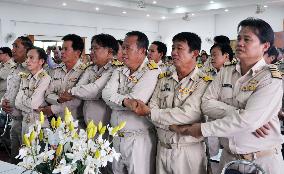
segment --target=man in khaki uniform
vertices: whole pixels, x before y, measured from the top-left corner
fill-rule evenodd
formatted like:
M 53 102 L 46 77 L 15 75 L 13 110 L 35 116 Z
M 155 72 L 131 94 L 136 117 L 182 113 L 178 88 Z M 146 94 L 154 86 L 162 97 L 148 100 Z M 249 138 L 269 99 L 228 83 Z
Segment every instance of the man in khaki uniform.
M 167 48 L 165 44 L 163 42 L 157 41 L 155 41 L 150 45 L 147 57 L 149 60 L 149 61 L 153 60 L 154 62 L 158 64 L 159 68 L 162 71 L 160 72 L 165 72 L 169 70 L 169 66 L 166 65 L 163 61 L 165 58 L 167 52 Z
M 16 67 L 16 65 L 13 59 L 12 58 L 12 52 L 10 48 L 8 47 L 1 47 L 0 50 L 0 85 L 0 100 L 3 97 L 6 91 L 7 87 L 7 79 L 8 75 L 12 73 L 12 72 Z
M 167 126 L 174 124 L 190 124 L 198 122 L 201 122 L 201 116 L 202 116 L 200 108 L 201 102 L 201 98 L 210 81 L 196 66 L 196 61 L 201 45 L 201 40 L 199 36 L 193 33 L 187 32 L 182 32 L 173 37 L 172 55 L 176 69 L 172 74 L 165 76 L 159 76 L 159 80 L 154 93 L 151 99 L 149 106 L 140 101 L 126 103 L 126 105 L 134 110 L 139 116 L 148 116 L 149 118 L 156 126 L 159 141 L 157 151 L 156 174 L 162 174 L 166 173 L 173 174 L 185 174 L 189 173 L 196 174 L 202 174 L 206 173 L 206 162 L 205 147 L 202 139 L 198 139 L 190 136 L 181 136 L 176 133 L 169 130 Z
M 151 174 L 155 173 L 155 163 L 156 139 L 155 133 L 153 131 L 153 125 L 146 118 L 138 117 L 135 113 L 124 107 L 124 103 L 129 99 L 139 99 L 147 103 L 149 100 L 154 90 L 159 72 L 155 63 L 147 63 L 146 55 L 149 42 L 147 37 L 144 33 L 137 31 L 134 31 L 127 33 L 123 43 L 123 60 L 126 67 L 118 68 L 114 71 L 110 79 L 102 93 L 102 96 L 105 101 L 112 109 L 111 119 L 111 123 L 114 127 L 123 121 L 126 121 L 126 125 L 119 134 L 119 137 L 114 137 L 113 144 L 115 148 L 121 155 L 119 161 L 114 161 L 112 165 L 113 171 L 116 174 Z
M 33 45 L 30 39 L 26 37 L 22 36 L 20 37 L 19 37 L 14 41 L 13 46 L 12 52 L 14 60 L 16 64 L 16 67 L 12 72 L 7 78 L 7 90 L 2 99 L 2 108 L 5 112 L 11 116 L 12 120 L 10 133 L 11 145 L 11 162 L 15 164 L 18 162 L 15 158 L 16 155 L 18 155 L 21 144 L 22 138 L 21 134 L 22 126 L 21 127 L 22 122 L 22 118 L 21 111 L 15 108 L 15 99 L 20 87 L 20 79 L 19 72 L 25 72 L 27 71 L 25 67 L 23 66 L 26 58 L 26 54 L 27 50 L 28 49 L 33 46 Z
M 46 102 L 50 104 L 49 106 L 41 107 L 40 108 L 45 114 L 50 116 L 54 114 L 58 116 L 64 116 L 64 110 L 67 106 L 71 112 L 74 119 L 79 121 L 79 126 L 84 127 L 83 117 L 79 119 L 79 116 L 82 116 L 81 111 L 80 105 L 82 100 L 75 98 L 70 101 L 64 97 L 63 93 L 67 93 L 68 90 L 75 86 L 79 79 L 79 78 L 84 71 L 86 67 L 86 65 L 82 63 L 80 57 L 84 48 L 84 44 L 82 38 L 79 36 L 74 34 L 70 34 L 63 37 L 62 60 L 63 64 L 60 66 L 54 69 L 50 72 L 50 76 L 52 77 L 51 82 L 45 94 L 46 98 Z
M 39 114 L 37 111 L 38 107 L 45 105 L 45 101 L 44 96 L 46 89 L 47 89 L 51 79 L 47 72 L 43 70 L 43 66 L 47 58 L 45 51 L 41 48 L 33 47 L 28 51 L 26 60 L 27 66 L 29 73 L 20 72 L 21 82 L 18 94 L 17 93 L 15 104 L 16 108 L 22 111 L 23 118 L 22 125 L 22 136 L 29 132 L 29 127 L 33 124 L 35 124 L 36 120 L 39 120 Z M 44 126 L 48 127 L 48 122 L 46 118 L 46 123 Z
M 109 124 L 110 117 L 111 111 L 109 107 L 105 103 L 102 99 L 101 96 L 102 91 L 106 84 L 109 80 L 114 68 L 111 63 L 114 56 L 117 53 L 118 47 L 116 39 L 112 36 L 107 34 L 101 34 L 95 35 L 92 39 L 92 54 L 95 55 L 91 57 L 94 64 L 88 67 L 81 77 L 77 85 L 69 90 L 70 94 L 83 100 L 84 100 L 83 111 L 84 118 L 86 125 L 92 119 L 97 125 L 101 120 L 104 125 Z
M 220 163 L 221 167 L 219 173 L 225 164 L 233 160 L 240 159 L 250 160 L 261 166 L 267 174 L 278 174 L 283 173 L 283 160 L 281 154 L 281 145 L 283 142 L 280 132 L 280 125 L 278 117 L 277 119 L 278 112 L 281 106 L 281 101 L 283 92 L 281 76 L 275 65 L 267 65 L 263 58 L 264 53 L 274 44 L 274 36 L 273 31 L 269 24 L 260 19 L 249 18 L 242 21 L 237 28 L 239 29 L 236 55 L 240 62 L 235 65 L 227 66 L 223 68 L 208 88 L 205 93 L 202 100 L 202 111 L 210 117 L 217 120 L 205 123 L 179 127 L 172 126 L 172 129 L 183 134 L 188 134 L 197 137 L 203 136 L 206 137 L 214 136 L 221 137 L 221 143 L 224 148 Z M 258 138 L 253 132 L 270 121 L 270 133 L 264 138 Z

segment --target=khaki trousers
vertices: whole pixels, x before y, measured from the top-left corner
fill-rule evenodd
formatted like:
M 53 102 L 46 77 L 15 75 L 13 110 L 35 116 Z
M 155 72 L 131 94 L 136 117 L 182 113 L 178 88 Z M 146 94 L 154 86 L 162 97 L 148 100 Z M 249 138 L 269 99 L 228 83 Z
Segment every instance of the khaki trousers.
M 114 137 L 113 143 L 115 150 L 122 154 L 120 158 L 119 161 L 114 160 L 112 165 L 113 173 L 116 174 L 155 174 L 155 167 L 156 145 L 156 133 L 149 131 L 142 133 L 128 133 L 124 134 L 124 137 Z
M 11 163 L 16 164 L 20 161 L 16 159 L 14 158 L 19 154 L 19 150 L 21 146 L 22 142 L 22 120 L 17 120 L 13 119 L 11 123 L 10 137 L 11 143 Z
M 156 164 L 157 169 L 156 172 L 158 174 L 206 174 L 206 161 L 205 146 L 203 143 L 187 144 L 177 144 L 165 146 L 164 144 L 160 143 L 158 143 L 157 153 Z

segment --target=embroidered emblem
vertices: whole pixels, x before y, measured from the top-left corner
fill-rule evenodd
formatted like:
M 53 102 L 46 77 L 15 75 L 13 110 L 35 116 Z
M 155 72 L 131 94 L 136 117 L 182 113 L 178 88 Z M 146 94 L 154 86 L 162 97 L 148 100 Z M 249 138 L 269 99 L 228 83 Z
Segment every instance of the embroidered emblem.
M 24 72 L 20 72 L 19 74 L 20 78 L 26 78 L 30 75 L 29 74 Z
M 42 78 L 47 75 L 44 71 L 42 72 L 38 75 L 40 79 L 41 78 Z
M 170 88 L 168 83 L 164 84 L 163 89 L 162 87 L 161 91 L 170 91 Z
M 182 93 L 182 95 L 186 95 L 191 94 L 194 90 L 184 87 L 186 88 L 184 88 L 180 86 L 179 91 L 179 93 Z
M 134 76 L 129 76 L 128 78 L 131 82 L 136 83 L 138 82 L 138 79 Z
M 112 65 L 115 66 L 123 66 L 124 65 L 123 62 L 118 61 L 120 60 L 114 59 L 112 61 Z
M 250 80 L 248 83 L 248 85 L 242 87 L 241 90 L 244 91 L 255 91 L 258 83 L 258 81 L 254 79 Z
M 169 71 L 165 71 L 167 72 L 160 73 L 158 77 L 159 79 L 170 76 L 171 74 L 171 72 Z
M 157 69 L 158 69 L 158 66 L 152 59 L 147 65 L 150 70 Z

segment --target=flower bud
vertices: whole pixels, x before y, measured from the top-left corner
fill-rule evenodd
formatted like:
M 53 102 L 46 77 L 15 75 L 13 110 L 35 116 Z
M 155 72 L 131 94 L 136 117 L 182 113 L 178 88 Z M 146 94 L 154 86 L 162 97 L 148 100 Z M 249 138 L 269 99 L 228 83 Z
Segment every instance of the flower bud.
M 54 116 L 51 121 L 51 127 L 54 129 L 56 126 L 56 122 Z
M 23 139 L 24 146 L 25 144 L 28 148 L 29 147 L 31 146 L 30 143 L 29 139 L 27 135 L 28 134 L 24 134 Z
M 39 116 L 41 125 L 45 124 L 44 123 L 44 118 L 45 120 L 44 115 L 42 111 L 40 111 L 40 115 Z
M 60 156 L 62 153 L 63 149 L 63 145 L 61 144 L 59 144 L 56 150 L 56 156 Z

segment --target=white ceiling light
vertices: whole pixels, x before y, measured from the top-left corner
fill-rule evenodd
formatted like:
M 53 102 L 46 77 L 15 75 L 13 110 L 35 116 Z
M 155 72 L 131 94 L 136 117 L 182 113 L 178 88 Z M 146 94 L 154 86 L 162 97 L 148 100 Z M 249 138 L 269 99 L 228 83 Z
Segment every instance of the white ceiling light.
M 62 6 L 67 6 L 67 4 L 68 3 L 64 2 L 63 1 Z
M 150 15 L 148 14 L 145 16 L 150 17 Z
M 125 14 L 128 12 L 124 11 L 121 13 Z
M 164 16 L 161 17 L 163 20 L 167 18 Z
M 156 4 L 157 4 L 157 1 L 154 1 L 151 3 Z
M 269 6 L 265 5 L 262 7 L 266 8 Z
M 193 13 L 190 15 L 195 16 L 195 14 Z
M 99 7 L 95 7 L 95 10 L 98 11 L 99 11 Z
M 210 3 L 213 4 L 215 2 L 211 0 Z
M 227 12 L 230 10 L 226 9 L 223 11 Z

